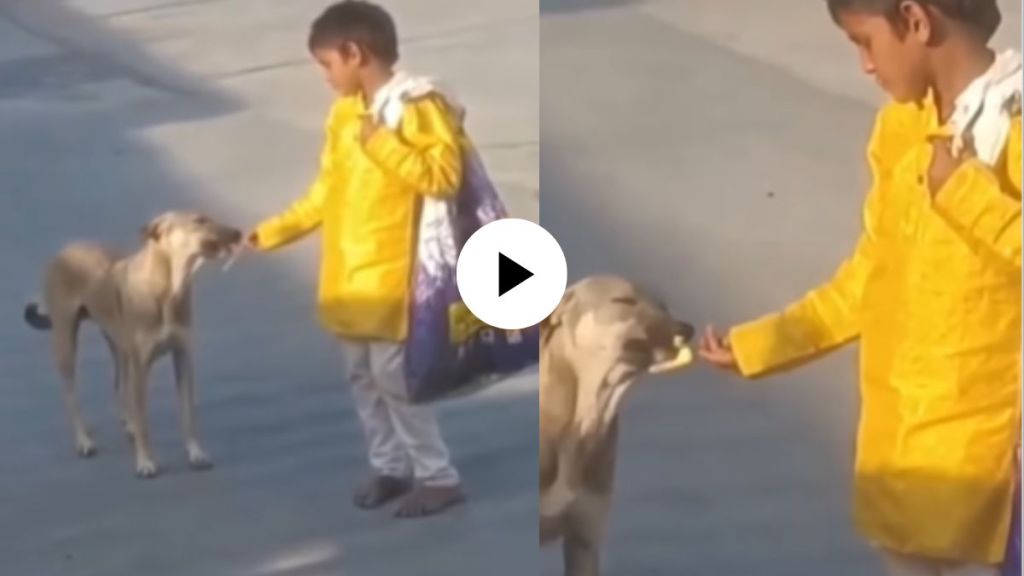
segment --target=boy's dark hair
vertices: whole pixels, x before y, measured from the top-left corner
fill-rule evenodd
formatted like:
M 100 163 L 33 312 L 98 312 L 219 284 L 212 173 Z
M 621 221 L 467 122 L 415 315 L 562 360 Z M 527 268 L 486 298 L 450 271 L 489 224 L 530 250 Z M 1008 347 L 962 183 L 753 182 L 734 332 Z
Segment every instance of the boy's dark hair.
M 398 45 L 396 28 L 393 19 L 387 11 L 378 5 L 362 0 L 343 0 L 326 9 L 311 25 L 308 41 L 308 47 L 310 51 L 327 48 L 341 48 L 344 43 L 352 43 L 386 65 L 391 66 L 398 61 Z
M 949 18 L 967 24 L 979 32 L 986 42 L 990 40 L 1001 23 L 1001 14 L 996 0 L 913 0 L 924 7 L 931 7 Z M 904 0 L 826 0 L 833 20 L 838 21 L 839 12 L 853 10 L 884 15 L 897 25 L 901 24 L 899 9 Z

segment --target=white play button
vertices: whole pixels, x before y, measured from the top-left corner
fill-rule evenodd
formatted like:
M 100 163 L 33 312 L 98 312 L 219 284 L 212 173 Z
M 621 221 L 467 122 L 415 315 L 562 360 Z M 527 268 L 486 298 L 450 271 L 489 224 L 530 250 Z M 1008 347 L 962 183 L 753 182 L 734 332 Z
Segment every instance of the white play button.
M 560 301 L 566 288 L 567 272 L 565 257 L 557 241 L 543 228 L 527 220 L 507 218 L 493 222 L 483 227 L 470 237 L 461 251 L 457 266 L 457 283 L 463 302 L 476 317 L 494 327 L 510 330 L 521 329 L 538 324 L 551 313 Z

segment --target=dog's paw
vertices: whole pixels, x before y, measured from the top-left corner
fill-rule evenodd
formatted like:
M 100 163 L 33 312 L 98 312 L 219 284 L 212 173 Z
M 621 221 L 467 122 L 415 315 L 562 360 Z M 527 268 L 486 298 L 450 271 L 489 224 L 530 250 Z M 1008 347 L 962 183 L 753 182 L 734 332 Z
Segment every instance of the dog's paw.
M 76 442 L 76 451 L 79 457 L 84 458 L 90 458 L 96 455 L 97 449 L 95 444 L 89 437 L 81 437 Z
M 188 459 L 190 467 L 194 470 L 207 470 L 213 468 L 213 462 L 209 455 L 200 448 L 195 447 L 188 450 Z
M 136 476 L 142 479 L 151 479 L 156 477 L 159 471 L 157 465 L 152 461 L 148 459 L 138 460 L 136 467 Z

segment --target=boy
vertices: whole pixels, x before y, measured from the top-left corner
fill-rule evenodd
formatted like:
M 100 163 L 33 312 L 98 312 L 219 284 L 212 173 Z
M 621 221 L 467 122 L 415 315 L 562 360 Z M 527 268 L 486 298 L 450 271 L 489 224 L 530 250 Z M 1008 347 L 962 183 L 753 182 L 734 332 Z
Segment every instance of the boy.
M 874 182 L 865 202 L 863 232 L 855 250 L 832 279 L 780 313 L 732 328 L 726 340 L 707 328 L 700 355 L 715 365 L 752 378 L 795 366 L 859 338 L 861 407 L 854 480 L 854 517 L 860 531 L 881 551 L 891 574 L 950 575 L 996 575 L 1007 543 L 1013 493 L 1014 457 L 1020 429 L 1021 275 L 1021 139 L 1019 54 L 994 55 L 986 46 L 1001 20 L 995 0 L 827 0 L 833 18 L 858 48 L 863 67 L 894 100 L 880 111 L 867 151 Z M 977 109 L 978 93 L 995 94 L 999 86 L 1016 89 L 1016 99 L 984 102 L 984 119 L 964 124 L 961 112 Z
M 434 413 L 427 407 L 410 403 L 404 384 L 403 341 L 407 338 L 418 204 L 422 195 L 441 198 L 455 195 L 461 183 L 464 138 L 455 104 L 427 86 L 411 98 L 384 100 L 410 78 L 394 71 L 398 50 L 395 26 L 387 11 L 366 1 L 345 0 L 330 7 L 312 23 L 308 47 L 338 97 L 329 114 L 318 176 L 306 195 L 283 213 L 260 224 L 250 236 L 250 245 L 259 250 L 271 250 L 298 240 L 318 228 L 322 230 L 322 255 L 318 312 L 320 323 L 340 339 L 354 402 L 366 436 L 373 475 L 355 494 L 356 507 L 374 509 L 409 493 L 397 512 L 398 517 L 419 517 L 435 514 L 463 500 L 459 475 L 452 465 Z M 388 127 L 384 112 L 398 113 L 400 120 Z

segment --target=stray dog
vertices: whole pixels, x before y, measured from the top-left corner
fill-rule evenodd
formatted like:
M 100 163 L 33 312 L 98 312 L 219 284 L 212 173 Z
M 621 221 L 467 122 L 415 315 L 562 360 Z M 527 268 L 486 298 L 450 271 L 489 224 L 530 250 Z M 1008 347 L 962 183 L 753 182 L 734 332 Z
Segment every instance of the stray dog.
M 566 576 L 598 576 L 600 553 L 612 491 L 616 456 L 618 411 L 622 397 L 640 376 L 681 368 L 693 360 L 688 343 L 694 335 L 693 326 L 675 320 L 664 308 L 625 279 L 613 277 L 590 277 L 571 286 L 552 315 L 542 323 L 540 362 L 540 545 L 562 539 Z
M 52 332 L 52 353 L 63 383 L 63 395 L 72 425 L 78 454 L 85 458 L 95 454 L 96 448 L 83 422 L 77 400 L 75 372 L 78 328 L 83 320 L 90 319 L 100 327 L 115 364 L 114 386 L 124 430 L 134 440 L 137 476 L 144 478 L 156 477 L 158 469 L 150 451 L 147 412 L 147 377 L 153 363 L 167 352 L 172 354 L 185 444 L 190 465 L 197 470 L 210 467 L 212 463 L 198 442 L 194 410 L 194 373 L 191 352 L 191 280 L 203 262 L 228 256 L 241 246 L 242 232 L 195 213 L 165 212 L 142 229 L 143 247 L 127 258 L 106 247 L 87 242 L 69 243 L 51 262 L 44 277 L 44 302 L 48 315 L 40 311 L 37 303 L 26 305 L 24 318 L 31 327 Z

